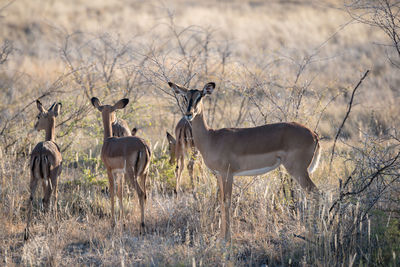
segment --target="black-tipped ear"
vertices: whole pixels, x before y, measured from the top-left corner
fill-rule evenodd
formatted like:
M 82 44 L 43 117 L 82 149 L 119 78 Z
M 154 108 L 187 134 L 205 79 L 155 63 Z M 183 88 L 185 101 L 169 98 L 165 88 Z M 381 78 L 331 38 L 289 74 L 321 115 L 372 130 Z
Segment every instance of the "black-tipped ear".
M 137 128 L 136 127 L 132 129 L 131 134 L 133 136 L 135 136 L 137 132 Z
M 203 89 L 203 95 L 211 95 L 213 91 L 215 88 L 216 84 L 214 82 L 210 82 L 206 84 Z
M 175 144 L 176 142 L 176 141 L 174 137 L 167 131 L 166 133 L 168 141 L 170 142 L 168 143 Z
M 52 110 L 56 118 L 58 115 L 59 115 L 61 110 L 62 105 L 60 102 L 56 104 L 55 105 Z
M 45 110 L 43 107 L 43 106 L 39 99 L 36 100 L 37 107 L 40 112 L 44 112 Z
M 129 103 L 129 99 L 125 98 L 123 99 L 122 99 L 115 103 L 113 107 L 114 111 L 116 109 L 122 109 Z
M 180 94 L 183 95 L 187 93 L 188 89 L 187 89 L 184 87 L 174 83 L 170 82 L 168 82 L 168 85 L 173 89 L 176 94 Z
M 92 97 L 91 100 L 92 105 L 96 108 L 101 111 L 101 104 L 99 99 L 95 97 Z
M 49 111 L 51 111 L 54 107 L 56 104 L 56 102 L 54 102 L 48 110 Z

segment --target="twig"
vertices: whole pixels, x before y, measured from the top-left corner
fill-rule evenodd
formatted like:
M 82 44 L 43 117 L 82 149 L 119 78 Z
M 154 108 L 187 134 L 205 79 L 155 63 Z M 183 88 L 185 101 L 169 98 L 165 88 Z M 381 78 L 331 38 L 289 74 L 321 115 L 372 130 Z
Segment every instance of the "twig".
M 339 128 L 335 137 L 332 149 L 330 161 L 330 167 L 329 172 L 331 171 L 332 163 L 335 151 L 335 148 L 337 140 L 340 135 L 345 123 L 348 118 L 351 111 L 352 106 L 355 94 L 356 91 L 368 74 L 369 72 L 369 70 L 367 70 L 360 80 L 356 86 L 353 90 L 352 93 L 346 114 Z

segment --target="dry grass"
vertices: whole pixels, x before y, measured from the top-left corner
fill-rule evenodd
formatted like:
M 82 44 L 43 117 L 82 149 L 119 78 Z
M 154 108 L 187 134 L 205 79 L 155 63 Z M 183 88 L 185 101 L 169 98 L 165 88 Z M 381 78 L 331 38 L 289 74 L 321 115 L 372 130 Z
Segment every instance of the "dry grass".
M 396 157 L 399 150 L 399 93 L 400 75 L 387 59 L 394 53 L 382 44 L 389 42 L 378 29 L 351 22 L 340 1 L 180 1 L 43 1 L 17 0 L 0 12 L 0 40 L 10 40 L 14 48 L 6 62 L 0 65 L 0 225 L 0 263 L 7 266 L 18 265 L 197 265 L 201 266 L 230 265 L 306 266 L 361 265 L 399 265 L 400 252 L 399 209 L 399 163 Z M 203 165 L 203 172 L 196 168 L 197 183 L 195 197 L 190 191 L 186 172 L 184 172 L 185 194 L 177 200 L 173 197 L 174 173 L 167 160 L 165 131 L 173 129 L 181 115 L 175 99 L 166 84 L 168 80 L 198 88 L 211 79 L 217 83 L 216 94 L 205 103 L 209 124 L 215 127 L 246 127 L 280 121 L 299 121 L 319 133 L 323 149 L 322 162 L 311 178 L 325 195 L 319 206 L 309 202 L 296 182 L 292 183 L 283 168 L 259 177 L 235 177 L 232 205 L 232 244 L 218 240 L 220 217 L 215 178 Z M 102 141 L 102 123 L 88 100 L 93 95 L 110 102 L 127 96 L 131 101 L 127 108 L 117 114 L 139 129 L 138 135 L 149 141 L 153 152 L 146 213 L 147 233 L 140 236 L 138 199 L 132 190 L 124 200 L 126 212 L 125 227 L 110 228 L 110 207 L 106 175 L 99 157 Z M 39 96 L 46 105 L 58 100 L 63 103 L 62 114 L 57 118 L 56 139 L 61 148 L 64 160 L 59 189 L 59 219 L 41 212 L 41 189 L 35 200 L 35 217 L 32 227 L 32 239 L 23 243 L 26 207 L 29 191 L 29 152 L 45 135 L 32 131 L 37 108 L 32 104 Z M 332 167 L 329 163 L 333 139 L 346 111 L 351 91 L 367 68 L 372 71 L 359 89 L 352 111 L 337 145 Z M 363 188 L 371 180 L 370 186 L 356 194 L 347 194 Z M 0 7 L 9 2 L 0 0 Z

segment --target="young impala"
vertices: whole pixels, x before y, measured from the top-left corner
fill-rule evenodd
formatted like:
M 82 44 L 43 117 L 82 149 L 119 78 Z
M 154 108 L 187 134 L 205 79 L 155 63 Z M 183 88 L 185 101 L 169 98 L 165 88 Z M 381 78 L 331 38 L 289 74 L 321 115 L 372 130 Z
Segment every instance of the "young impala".
M 54 209 L 56 219 L 57 217 L 57 189 L 58 177 L 61 172 L 62 160 L 61 152 L 58 146 L 55 142 L 55 119 L 60 112 L 61 107 L 61 103 L 55 103 L 46 111 L 39 100 L 36 100 L 37 107 L 39 111 L 39 113 L 34 127 L 36 131 L 45 130 L 45 140 L 37 144 L 31 153 L 30 168 L 31 173 L 30 190 L 30 197 L 28 206 L 27 223 L 24 237 L 26 241 L 29 237 L 29 228 L 32 215 L 33 199 L 39 179 L 42 183 L 44 195 L 43 202 L 45 212 L 49 210 L 50 201 L 52 193 L 54 192 Z
M 140 226 L 141 230 L 145 230 L 144 217 L 144 207 L 146 199 L 146 190 L 145 185 L 149 167 L 151 153 L 149 148 L 145 141 L 140 138 L 134 136 L 112 137 L 112 126 L 111 120 L 115 115 L 115 110 L 124 108 L 128 103 L 129 99 L 122 99 L 113 105 L 101 105 L 100 100 L 94 97 L 90 100 L 94 107 L 101 111 L 104 128 L 104 140 L 101 152 L 101 158 L 107 169 L 110 191 L 111 201 L 112 227 L 115 227 L 114 206 L 114 183 L 117 182 L 117 192 L 119 200 L 121 219 L 124 217 L 122 196 L 123 198 L 123 183 L 122 174 L 129 183 L 133 185 L 138 195 L 141 212 L 141 222 Z
M 167 131 L 167 137 L 169 144 L 170 164 L 174 164 L 176 160 L 175 177 L 176 175 L 176 186 L 175 193 L 178 194 L 180 190 L 180 180 L 182 172 L 184 167 L 185 161 L 185 155 L 189 157 L 189 161 L 187 167 L 191 181 L 192 190 L 194 188 L 193 177 L 193 171 L 194 163 L 197 157 L 198 151 L 195 147 L 192 134 L 192 128 L 190 123 L 184 116 L 178 123 L 175 128 L 175 133 L 176 139 L 169 133 Z
M 202 90 L 190 90 L 182 86 L 169 82 L 169 86 L 178 94 L 182 95 L 185 99 L 185 116 L 192 124 L 193 137 L 197 148 L 200 152 L 207 167 L 216 172 L 219 183 L 222 219 L 221 228 L 221 237 L 226 240 L 230 240 L 230 211 L 233 176 L 252 176 L 267 173 L 282 164 L 286 169 L 300 184 L 305 190 L 317 192 L 317 188 L 308 176 L 318 165 L 320 147 L 317 135 L 307 128 L 297 123 L 278 123 L 249 128 L 234 128 L 212 129 L 208 127 L 204 117 L 202 100 L 204 96 L 212 94 L 216 84 L 212 82 L 207 83 Z
M 126 121 L 122 119 L 119 119 L 114 116 L 114 118 L 111 118 L 112 124 L 112 133 L 114 137 L 133 136 L 135 136 L 137 129 L 136 127 L 131 130 L 133 131 L 130 130 L 128 125 Z

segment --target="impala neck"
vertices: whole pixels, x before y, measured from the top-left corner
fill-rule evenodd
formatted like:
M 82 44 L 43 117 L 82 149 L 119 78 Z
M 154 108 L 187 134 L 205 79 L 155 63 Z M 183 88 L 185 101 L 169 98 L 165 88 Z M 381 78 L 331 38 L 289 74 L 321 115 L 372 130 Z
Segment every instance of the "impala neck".
M 49 124 L 45 131 L 46 133 L 45 140 L 48 141 L 53 141 L 54 143 L 55 139 L 55 120 L 56 119 L 52 118 L 49 120 Z
M 112 137 L 112 129 L 110 117 L 112 117 L 108 114 L 102 114 L 103 119 L 104 133 L 104 140 L 105 140 L 110 137 Z
M 204 147 L 208 139 L 209 132 L 209 128 L 204 117 L 203 111 L 202 107 L 198 114 L 193 118 L 192 123 L 192 129 L 195 145 L 202 153 L 203 149 L 202 148 Z

